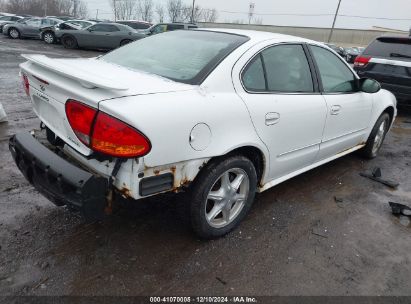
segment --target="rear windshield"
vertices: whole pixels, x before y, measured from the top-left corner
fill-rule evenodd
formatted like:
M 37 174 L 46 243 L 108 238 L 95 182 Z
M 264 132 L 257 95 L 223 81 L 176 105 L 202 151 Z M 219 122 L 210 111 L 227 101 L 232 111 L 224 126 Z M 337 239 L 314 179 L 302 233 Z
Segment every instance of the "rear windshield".
M 174 31 L 149 37 L 127 45 L 103 56 L 99 59 L 112 63 L 129 68 L 159 75 L 173 80 L 179 82 L 191 84 L 200 84 L 211 71 L 227 56 L 238 47 L 250 39 L 244 36 L 221 33 L 202 31 Z
M 363 55 L 376 57 L 391 58 L 398 60 L 402 60 L 409 61 L 411 60 L 411 38 L 403 37 L 405 38 L 393 37 L 383 37 L 377 39 L 368 46 L 364 52 Z

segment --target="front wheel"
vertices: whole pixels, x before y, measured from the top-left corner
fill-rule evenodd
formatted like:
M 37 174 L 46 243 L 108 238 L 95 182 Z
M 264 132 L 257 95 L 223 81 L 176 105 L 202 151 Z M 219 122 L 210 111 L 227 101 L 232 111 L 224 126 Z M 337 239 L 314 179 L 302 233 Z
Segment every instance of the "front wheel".
M 54 44 L 55 42 L 55 35 L 51 32 L 47 32 L 43 34 L 43 41 L 47 43 L 48 44 Z
M 371 159 L 376 157 L 384 141 L 386 135 L 388 131 L 390 124 L 390 118 L 389 114 L 385 113 L 380 116 L 375 125 L 369 137 L 365 146 L 362 151 L 363 156 Z
M 20 38 L 20 34 L 19 30 L 16 29 L 16 28 L 13 28 L 9 29 L 9 33 L 8 31 L 9 37 L 11 37 L 13 39 L 18 39 Z
M 232 156 L 220 162 L 216 162 L 211 164 L 199 175 L 190 192 L 190 211 L 192 227 L 194 231 L 198 236 L 208 239 L 220 237 L 226 234 L 238 226 L 241 221 L 245 217 L 252 205 L 255 195 L 257 183 L 257 177 L 256 170 L 253 164 L 249 159 L 242 156 Z

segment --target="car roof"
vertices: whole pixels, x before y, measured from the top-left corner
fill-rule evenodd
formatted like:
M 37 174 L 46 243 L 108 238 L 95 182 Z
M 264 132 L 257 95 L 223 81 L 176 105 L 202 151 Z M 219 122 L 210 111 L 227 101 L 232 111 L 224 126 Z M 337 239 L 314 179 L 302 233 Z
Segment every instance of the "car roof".
M 268 40 L 276 40 L 279 42 L 303 42 L 315 44 L 319 45 L 323 45 L 323 43 L 303 38 L 294 36 L 276 33 L 270 32 L 259 31 L 247 30 L 236 29 L 220 28 L 200 28 L 196 31 L 210 31 L 215 32 L 232 34 L 244 36 L 249 37 L 251 42 L 252 41 L 256 43 Z

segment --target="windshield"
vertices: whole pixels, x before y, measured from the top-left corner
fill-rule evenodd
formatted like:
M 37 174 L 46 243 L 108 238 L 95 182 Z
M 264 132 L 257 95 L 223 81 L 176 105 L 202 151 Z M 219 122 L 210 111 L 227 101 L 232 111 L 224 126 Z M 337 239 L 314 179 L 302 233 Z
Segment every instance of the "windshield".
M 205 31 L 188 31 L 180 30 L 157 35 L 142 39 L 118 49 L 100 58 L 102 60 L 129 68 L 159 75 L 176 81 L 191 84 L 200 84 L 211 71 L 227 56 L 234 50 L 249 39 L 244 36 Z

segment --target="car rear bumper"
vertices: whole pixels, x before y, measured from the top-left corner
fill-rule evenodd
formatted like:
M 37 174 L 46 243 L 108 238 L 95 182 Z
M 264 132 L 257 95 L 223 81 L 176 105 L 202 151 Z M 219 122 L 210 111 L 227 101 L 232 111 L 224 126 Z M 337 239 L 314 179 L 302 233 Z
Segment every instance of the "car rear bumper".
M 9 140 L 9 149 L 18 167 L 28 181 L 41 193 L 52 202 L 58 206 L 66 205 L 73 209 L 80 211 L 89 220 L 94 220 L 101 219 L 105 214 L 105 208 L 107 204 L 106 198 L 108 189 L 108 179 L 91 173 L 77 166 L 56 154 L 38 141 L 37 139 L 27 132 L 15 135 Z

